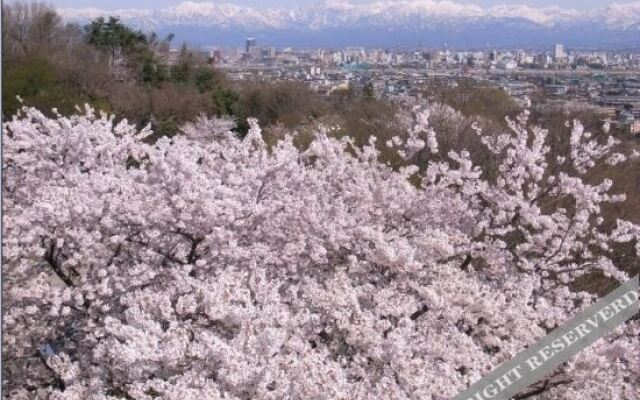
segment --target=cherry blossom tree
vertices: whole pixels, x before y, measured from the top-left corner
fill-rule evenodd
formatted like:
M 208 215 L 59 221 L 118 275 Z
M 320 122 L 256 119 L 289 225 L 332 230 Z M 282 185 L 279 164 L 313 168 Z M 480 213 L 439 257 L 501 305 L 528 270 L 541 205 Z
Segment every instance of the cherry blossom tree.
M 629 278 L 612 260 L 612 245 L 618 242 L 638 243 L 640 227 L 621 220 L 613 230 L 604 229 L 603 205 L 624 200 L 624 196 L 610 193 L 611 181 L 589 184 L 583 176 L 600 162 L 624 162 L 625 156 L 614 153 L 615 141 L 596 143 L 576 120 L 573 124 L 570 153 L 562 160 L 550 160 L 546 129 L 529 125 L 526 112 L 508 123 L 509 133 L 490 133 L 473 126 L 500 166 L 497 179 L 487 179 L 467 151 L 440 152 L 437 133 L 429 126 L 429 108 L 414 108 L 413 127 L 387 142 L 357 148 L 349 138 L 335 139 L 321 126 L 308 148 L 298 150 L 290 134 L 271 147 L 264 143 L 256 120 L 243 140 L 232 134 L 233 121 L 203 118 L 183 127 L 183 134 L 151 143 L 151 132 L 88 109 L 76 116 L 49 118 L 29 107 L 4 125 L 3 200 L 3 386 L 6 399 L 104 400 L 127 399 L 448 399 L 594 301 L 594 295 L 570 290 L 571 281 L 597 270 L 620 282 Z M 636 318 L 586 350 L 516 398 L 570 399 L 583 398 L 640 399 L 640 323 Z M 379 161 L 380 145 L 397 150 L 407 164 L 395 169 Z M 426 150 L 427 165 L 413 166 L 412 160 Z

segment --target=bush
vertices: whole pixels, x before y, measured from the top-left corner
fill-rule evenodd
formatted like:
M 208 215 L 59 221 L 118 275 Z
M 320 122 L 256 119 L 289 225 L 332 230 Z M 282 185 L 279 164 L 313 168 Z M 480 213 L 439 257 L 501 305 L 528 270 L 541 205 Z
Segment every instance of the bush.
M 21 106 L 17 96 L 21 97 L 26 105 L 37 107 L 52 115 L 51 109 L 55 108 L 61 113 L 68 115 L 74 113 L 76 105 L 90 103 L 95 105 L 104 104 L 88 96 L 78 89 L 64 84 L 58 77 L 56 67 L 50 63 L 47 59 L 39 57 L 27 57 L 3 68 L 3 114 L 4 118 L 14 115 Z

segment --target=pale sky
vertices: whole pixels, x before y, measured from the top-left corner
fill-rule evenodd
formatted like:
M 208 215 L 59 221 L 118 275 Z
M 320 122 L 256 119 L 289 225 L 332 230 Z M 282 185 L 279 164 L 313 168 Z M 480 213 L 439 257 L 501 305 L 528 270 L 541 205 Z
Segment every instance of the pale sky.
M 89 7 L 105 9 L 130 8 L 136 8 L 151 9 L 167 7 L 179 4 L 182 0 L 49 0 L 45 2 L 52 4 L 57 7 L 65 7 L 82 8 Z M 634 2 L 629 0 L 524 0 L 453 0 L 457 3 L 470 4 L 476 4 L 485 7 L 489 7 L 494 5 L 515 3 L 528 5 L 534 7 L 557 6 L 574 9 L 583 10 L 591 9 L 605 6 L 614 2 L 623 3 Z M 317 3 L 317 1 L 283 0 L 215 0 L 214 3 L 228 3 L 259 8 L 278 7 L 288 7 L 298 5 L 305 3 Z M 365 4 L 373 1 L 369 0 L 349 0 L 353 3 Z

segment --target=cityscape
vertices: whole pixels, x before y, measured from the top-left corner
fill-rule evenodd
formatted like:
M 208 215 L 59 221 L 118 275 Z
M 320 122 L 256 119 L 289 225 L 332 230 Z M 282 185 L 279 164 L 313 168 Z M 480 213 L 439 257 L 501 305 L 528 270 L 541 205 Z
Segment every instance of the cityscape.
M 211 47 L 207 50 L 200 50 L 199 54 L 217 68 L 226 72 L 229 79 L 237 81 L 294 81 L 303 82 L 316 92 L 327 94 L 349 89 L 361 94 L 366 89 L 378 98 L 397 99 L 421 96 L 426 88 L 433 85 L 456 87 L 459 80 L 472 80 L 477 84 L 499 88 L 519 100 L 540 94 L 548 101 L 578 109 L 588 109 L 619 125 L 632 134 L 640 134 L 640 52 L 592 51 L 566 49 L 562 44 L 555 44 L 546 51 L 507 50 L 469 51 L 454 49 L 390 49 L 355 47 L 335 49 L 298 49 L 290 47 L 280 48 L 262 45 L 253 37 L 248 37 L 242 47 L 232 48 Z M 176 62 L 180 50 L 173 48 L 163 55 L 169 63 Z

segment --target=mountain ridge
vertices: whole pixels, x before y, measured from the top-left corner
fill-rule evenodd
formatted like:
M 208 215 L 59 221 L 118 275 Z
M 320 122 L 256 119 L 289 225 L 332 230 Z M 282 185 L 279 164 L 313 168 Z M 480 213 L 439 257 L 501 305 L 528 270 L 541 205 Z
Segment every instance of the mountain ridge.
M 126 23 L 142 30 L 176 31 L 177 39 L 197 44 L 206 44 L 201 37 L 179 33 L 191 29 L 214 33 L 222 44 L 232 41 L 236 44 L 242 35 L 286 36 L 286 32 L 303 32 L 320 35 L 337 36 L 353 30 L 363 33 L 370 30 L 413 32 L 417 35 L 434 34 L 444 40 L 450 32 L 485 30 L 487 42 L 504 42 L 504 35 L 521 29 L 532 33 L 531 43 L 535 45 L 542 37 L 557 36 L 561 38 L 564 32 L 586 32 L 584 41 L 575 40 L 575 45 L 589 45 L 586 39 L 594 36 L 588 32 L 598 32 L 595 38 L 599 42 L 620 41 L 616 34 L 622 33 L 622 46 L 640 45 L 640 2 L 618 4 L 614 3 L 602 8 L 585 11 L 566 9 L 557 6 L 538 8 L 522 5 L 499 5 L 487 8 L 448 1 L 418 0 L 377 1 L 366 4 L 355 4 L 342 0 L 330 0 L 322 3 L 286 8 L 259 9 L 223 3 L 185 1 L 175 6 L 153 10 L 143 9 L 120 9 L 116 10 L 59 8 L 58 12 L 67 20 L 82 23 L 99 16 L 117 15 Z M 379 45 L 386 41 L 371 35 L 365 35 L 362 45 Z M 294 36 L 290 42 L 299 42 Z M 504 26 L 511 26 L 506 32 Z

